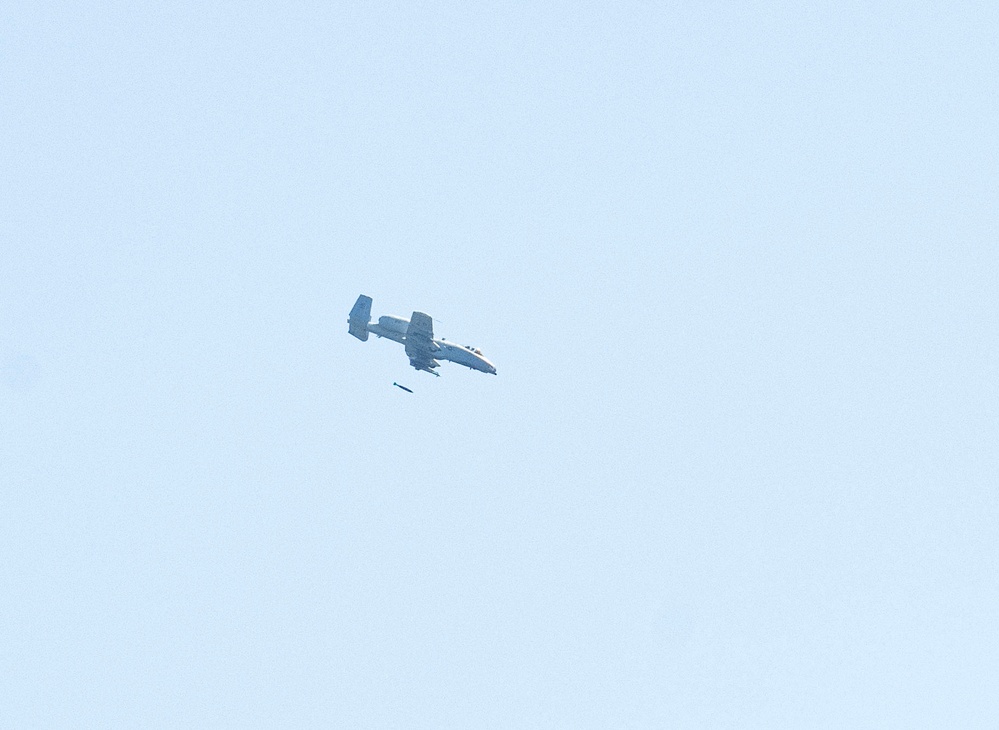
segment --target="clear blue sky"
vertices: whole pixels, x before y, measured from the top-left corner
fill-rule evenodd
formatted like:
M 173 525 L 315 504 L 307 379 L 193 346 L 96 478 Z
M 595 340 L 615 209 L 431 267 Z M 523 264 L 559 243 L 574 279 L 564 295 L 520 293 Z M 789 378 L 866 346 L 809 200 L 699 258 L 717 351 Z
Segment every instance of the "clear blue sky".
M 999 7 L 991 3 L 204 3 L 13 2 L 0 13 L 0 727 L 700 728 L 995 727 L 999 722 L 999 497 L 996 300 L 999 293 Z M 359 292 L 373 296 L 375 314 L 431 313 L 438 335 L 481 347 L 500 369 L 496 378 L 444 363 L 440 379 L 410 369 L 398 344 L 348 337 L 345 316 Z

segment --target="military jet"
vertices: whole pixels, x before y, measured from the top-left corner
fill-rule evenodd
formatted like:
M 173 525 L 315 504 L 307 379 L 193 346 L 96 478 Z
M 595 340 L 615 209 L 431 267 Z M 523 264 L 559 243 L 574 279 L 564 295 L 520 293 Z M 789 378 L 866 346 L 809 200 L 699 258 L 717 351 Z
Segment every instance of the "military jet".
M 381 316 L 376 324 L 371 323 L 371 297 L 360 295 L 350 312 L 348 320 L 348 333 L 365 342 L 370 333 L 404 344 L 406 353 L 413 368 L 439 376 L 435 370 L 439 365 L 438 360 L 448 360 L 485 373 L 497 374 L 495 366 L 476 347 L 453 344 L 444 340 L 434 339 L 432 318 L 425 313 L 414 311 L 410 320 L 394 316 Z

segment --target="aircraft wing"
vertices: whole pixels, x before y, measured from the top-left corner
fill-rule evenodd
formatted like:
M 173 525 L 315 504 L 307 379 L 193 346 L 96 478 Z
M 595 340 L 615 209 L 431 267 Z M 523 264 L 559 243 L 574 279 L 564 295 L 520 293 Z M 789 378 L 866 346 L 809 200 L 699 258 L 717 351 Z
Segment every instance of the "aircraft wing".
M 433 325 L 431 316 L 421 312 L 413 312 L 406 332 L 405 343 L 406 354 L 412 359 L 428 359 L 437 348 L 433 341 Z
M 433 325 L 431 316 L 421 312 L 413 312 L 407 330 L 405 340 L 405 351 L 413 366 L 418 369 L 427 369 L 438 366 L 432 355 L 437 351 L 438 347 L 433 342 Z

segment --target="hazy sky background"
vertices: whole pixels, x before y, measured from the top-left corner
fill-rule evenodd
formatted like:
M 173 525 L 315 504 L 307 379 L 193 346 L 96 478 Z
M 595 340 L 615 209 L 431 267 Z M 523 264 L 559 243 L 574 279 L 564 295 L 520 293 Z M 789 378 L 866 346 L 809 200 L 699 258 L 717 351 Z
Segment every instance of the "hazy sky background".
M 0 10 L 0 727 L 698 728 L 995 727 L 999 722 L 999 477 L 996 301 L 999 294 L 999 8 L 995 3 L 326 3 L 73 3 L 12 1 Z M 348 337 L 345 316 L 360 292 L 374 297 L 374 315 L 430 312 L 438 335 L 480 347 L 500 370 L 496 378 L 444 363 L 440 379 L 411 370 L 399 344 Z

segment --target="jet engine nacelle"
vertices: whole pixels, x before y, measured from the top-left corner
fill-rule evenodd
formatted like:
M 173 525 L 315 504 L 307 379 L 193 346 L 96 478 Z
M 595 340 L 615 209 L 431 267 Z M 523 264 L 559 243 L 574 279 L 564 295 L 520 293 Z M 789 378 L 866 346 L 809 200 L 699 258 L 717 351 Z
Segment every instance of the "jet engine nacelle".
M 409 324 L 407 320 L 393 316 L 380 316 L 378 322 L 378 323 L 381 328 L 401 334 L 405 334 Z

